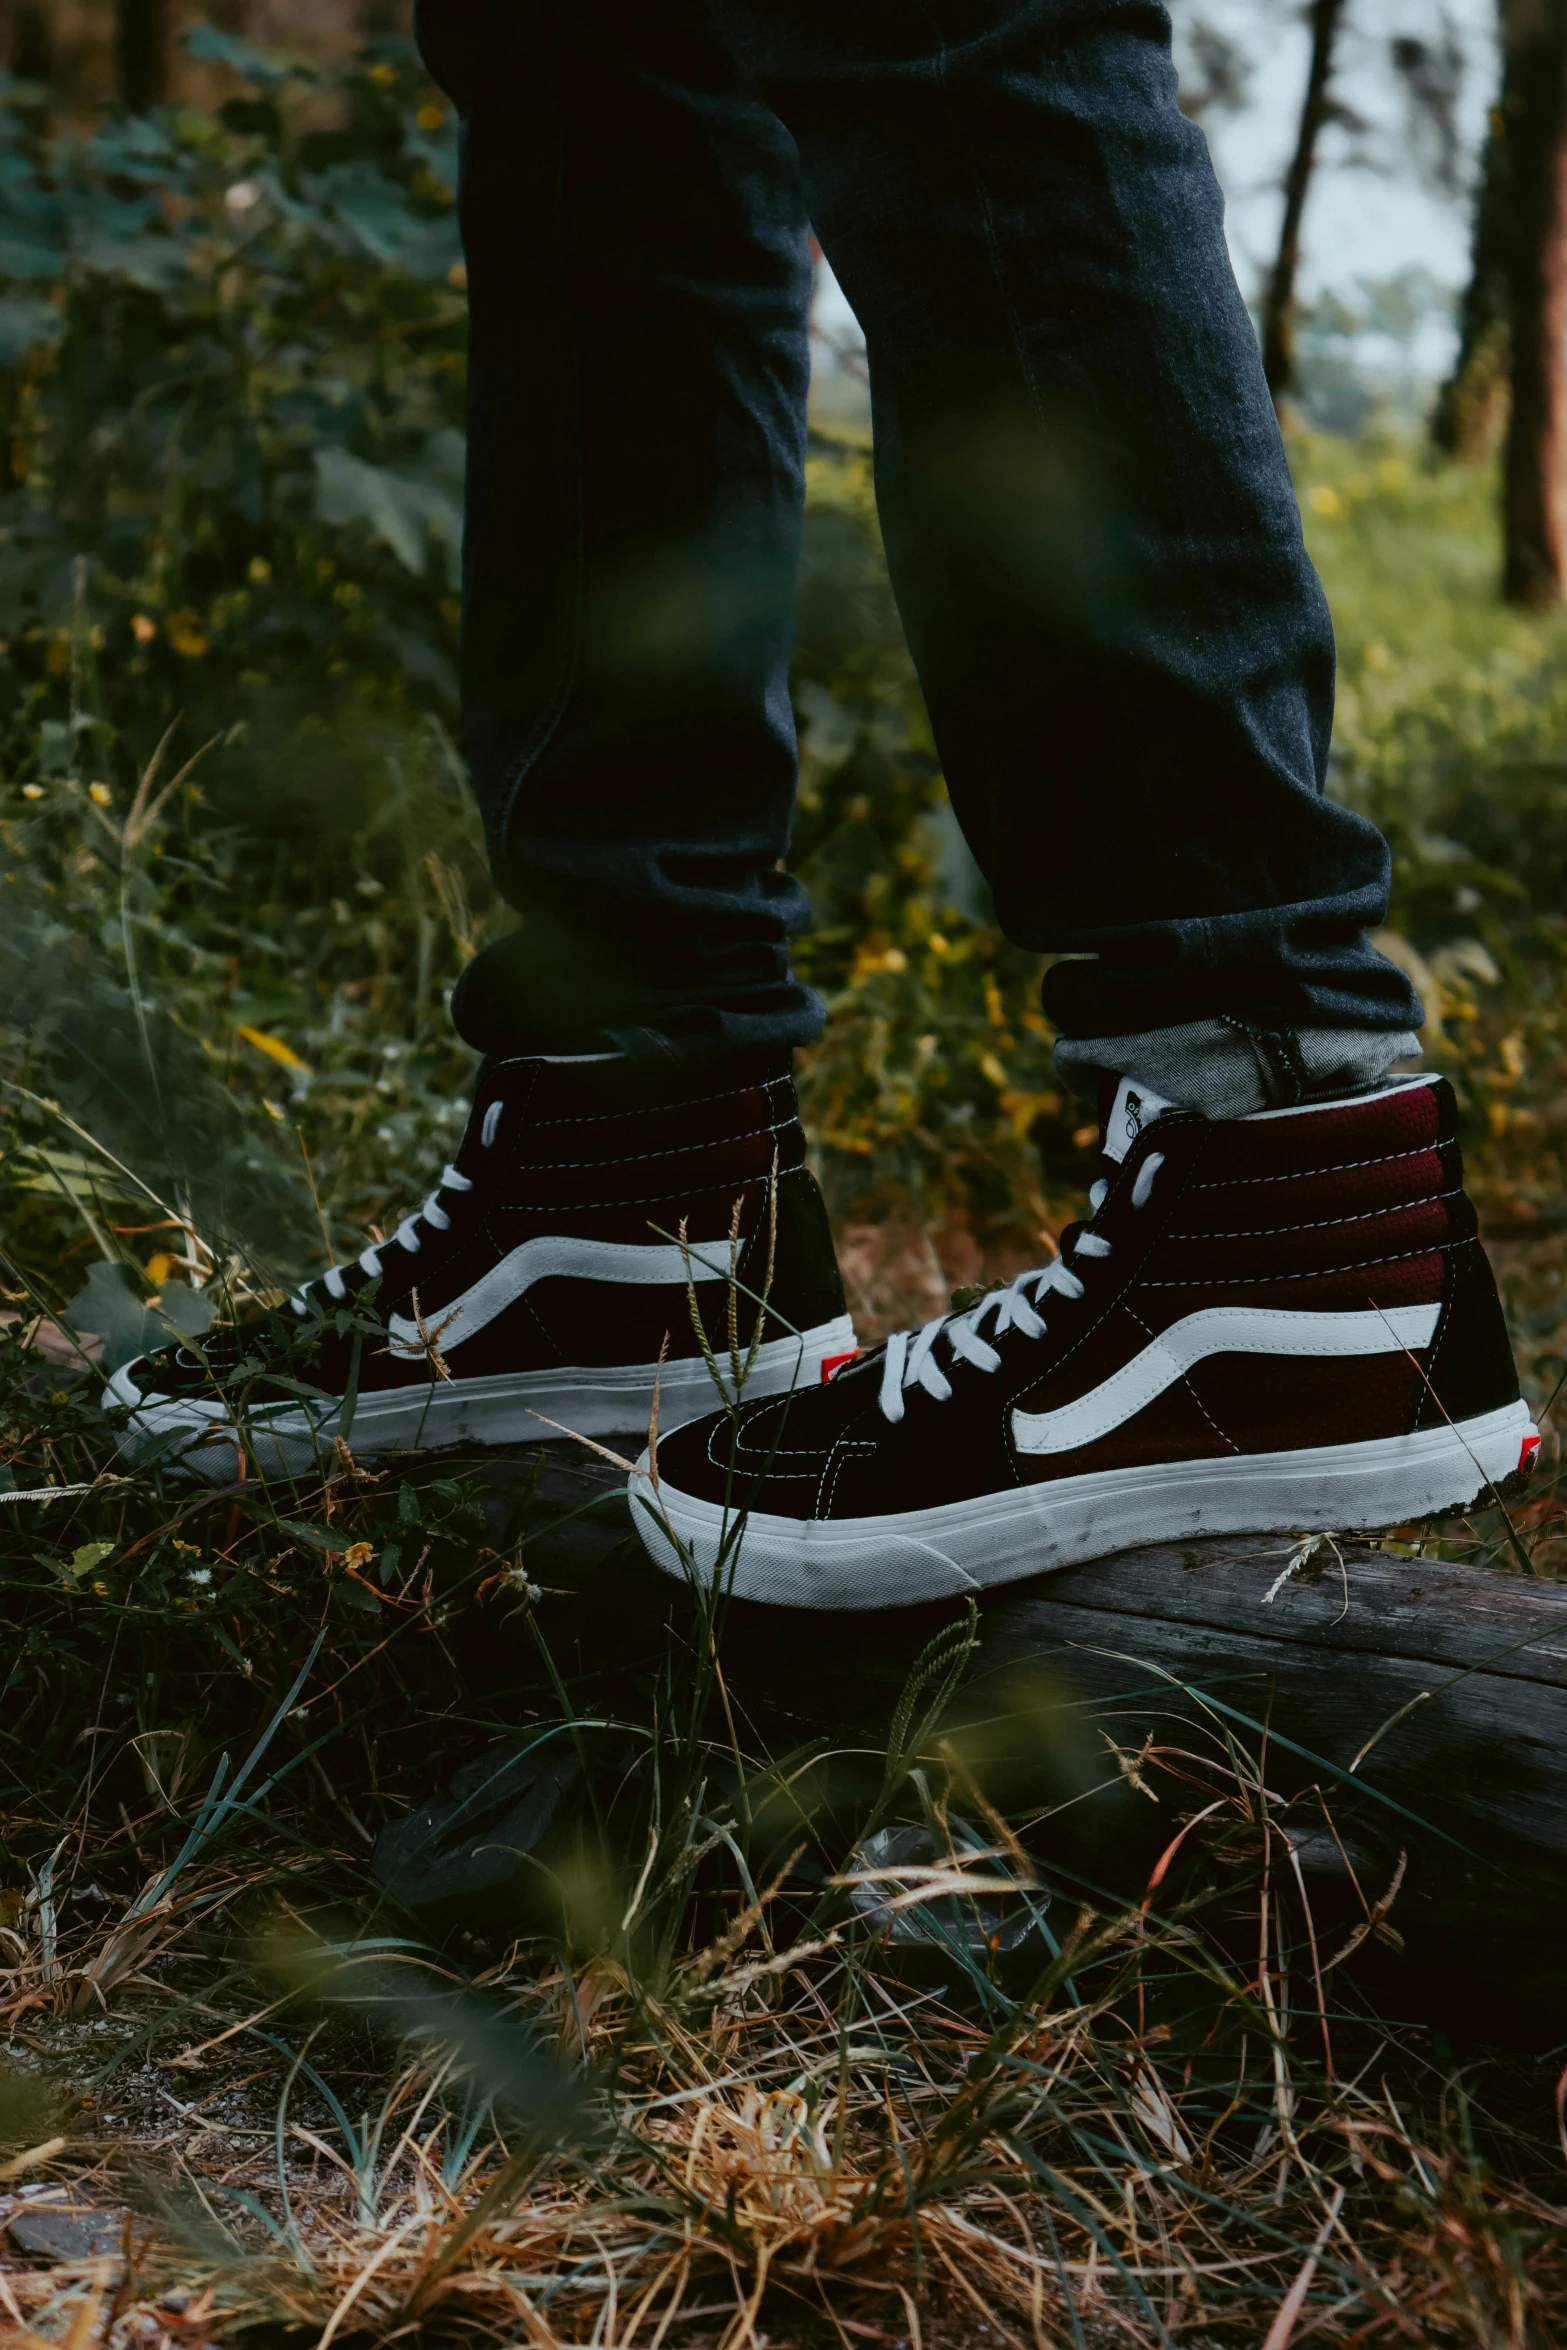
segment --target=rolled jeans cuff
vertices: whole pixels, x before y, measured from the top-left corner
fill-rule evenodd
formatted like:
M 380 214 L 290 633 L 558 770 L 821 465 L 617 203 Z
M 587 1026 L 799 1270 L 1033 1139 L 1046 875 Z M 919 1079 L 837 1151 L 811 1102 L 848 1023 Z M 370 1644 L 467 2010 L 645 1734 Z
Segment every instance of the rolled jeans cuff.
M 1093 1097 L 1101 1076 L 1129 1077 L 1170 1102 L 1216 1120 L 1237 1117 L 1314 1098 L 1358 1092 L 1376 1084 L 1398 1063 L 1421 1058 L 1421 1044 L 1414 1032 L 1319 1028 L 1267 1029 L 1231 1017 L 1193 1022 L 1126 1036 L 1059 1039 L 1053 1053 L 1055 1073 L 1076 1091 Z

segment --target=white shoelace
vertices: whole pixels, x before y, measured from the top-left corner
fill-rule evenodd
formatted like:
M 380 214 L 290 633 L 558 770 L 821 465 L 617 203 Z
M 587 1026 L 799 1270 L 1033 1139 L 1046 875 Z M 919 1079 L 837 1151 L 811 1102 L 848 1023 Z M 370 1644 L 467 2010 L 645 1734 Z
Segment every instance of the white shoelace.
M 467 1192 L 473 1189 L 473 1181 L 448 1164 L 444 1167 L 438 1183 L 419 1210 L 405 1218 L 388 1241 L 368 1246 L 355 1261 L 371 1280 L 379 1279 L 383 1270 L 382 1251 L 395 1244 L 412 1254 L 422 1247 L 421 1222 L 439 1233 L 450 1229 L 451 1219 L 439 1202 L 441 1191 Z M 343 1302 L 347 1294 L 343 1278 L 348 1266 L 334 1265 L 319 1277 L 320 1284 L 335 1301 Z M 482 1124 L 480 1139 L 483 1147 L 490 1147 L 498 1127 L 500 1104 L 492 1101 Z M 306 1289 L 292 1294 L 287 1302 L 298 1316 L 308 1316 L 309 1306 Z
M 1043 1336 L 1047 1327 L 1038 1309 L 1051 1292 L 1075 1301 L 1084 1295 L 1084 1282 L 1065 1259 L 1059 1257 L 1045 1268 L 1021 1273 L 1008 1287 L 993 1291 L 963 1312 L 935 1317 L 916 1333 L 896 1332 L 888 1339 L 878 1405 L 884 1418 L 895 1425 L 905 1416 L 904 1391 L 917 1385 L 939 1402 L 951 1398 L 952 1384 L 933 1352 L 939 1337 L 947 1341 L 953 1361 L 962 1360 L 987 1373 L 1000 1368 L 1002 1354 L 981 1335 L 981 1325 L 993 1314 L 996 1338 L 1014 1328 L 1031 1340 Z M 1164 1155 L 1153 1151 L 1139 1168 L 1130 1196 L 1133 1207 L 1145 1206 Z M 1076 1241 L 1072 1260 L 1104 1258 L 1112 1252 L 1112 1243 L 1089 1228 Z M 1097 1216 L 1108 1194 L 1109 1184 L 1101 1179 L 1090 1190 L 1090 1211 Z

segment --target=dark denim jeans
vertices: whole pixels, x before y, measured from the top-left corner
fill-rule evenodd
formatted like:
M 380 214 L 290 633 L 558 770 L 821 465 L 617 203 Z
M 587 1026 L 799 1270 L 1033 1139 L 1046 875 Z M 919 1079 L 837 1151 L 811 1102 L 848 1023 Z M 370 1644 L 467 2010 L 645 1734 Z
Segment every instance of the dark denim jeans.
M 677 1048 L 813 1039 L 821 1005 L 791 974 L 788 941 L 808 917 L 803 889 L 784 870 L 796 773 L 788 668 L 806 433 L 811 226 L 864 326 L 872 380 L 877 490 L 890 570 L 958 817 L 1014 941 L 1068 956 L 1046 975 L 1044 1008 L 1068 1036 L 1106 1036 L 1226 1015 L 1262 1025 L 1400 1030 L 1421 1019 L 1409 984 L 1364 938 L 1385 913 L 1389 854 L 1373 826 L 1324 798 L 1334 649 L 1247 317 L 1231 273 L 1204 139 L 1179 113 L 1164 7 L 1140 0 L 420 0 L 422 49 L 465 118 L 463 212 L 472 312 L 464 679 L 467 746 L 498 884 L 523 924 L 469 967 L 454 1007 L 462 1033 L 484 1049 L 568 1043 L 590 1027 Z

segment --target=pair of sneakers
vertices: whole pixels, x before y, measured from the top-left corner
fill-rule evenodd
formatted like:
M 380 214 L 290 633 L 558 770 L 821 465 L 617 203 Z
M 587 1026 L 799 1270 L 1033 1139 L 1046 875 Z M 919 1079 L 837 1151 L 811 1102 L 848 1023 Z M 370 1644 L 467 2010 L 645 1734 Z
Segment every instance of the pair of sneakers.
M 631 1478 L 636 1520 L 652 1558 L 673 1573 L 721 1568 L 736 1595 L 815 1608 L 872 1608 L 958 1595 L 1140 1543 L 1216 1534 L 1384 1528 L 1515 1490 L 1538 1448 L 1463 1180 L 1452 1091 L 1442 1079 L 1399 1078 L 1363 1094 L 1213 1122 L 1123 1080 L 1107 1108 L 1090 1212 L 1048 1266 L 866 1354 L 857 1353 L 820 1194 L 809 1171 L 786 1056 L 761 1053 L 676 1078 L 617 1057 L 487 1063 L 457 1159 L 392 1239 L 312 1282 L 263 1322 L 142 1358 L 114 1375 L 105 1401 L 129 1411 L 127 1443 L 226 1483 L 247 1458 L 265 1475 L 306 1474 L 346 1436 L 356 1456 L 647 1427 L 656 1384 L 662 1437 Z

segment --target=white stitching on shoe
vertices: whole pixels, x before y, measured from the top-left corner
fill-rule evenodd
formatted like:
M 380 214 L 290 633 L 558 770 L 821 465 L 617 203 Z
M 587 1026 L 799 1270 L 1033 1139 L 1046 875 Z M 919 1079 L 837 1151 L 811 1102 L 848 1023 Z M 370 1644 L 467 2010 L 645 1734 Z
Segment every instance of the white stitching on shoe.
M 497 1207 L 491 1211 L 494 1215 L 563 1216 L 650 1204 L 671 1203 L 676 1197 L 695 1198 L 710 1192 L 723 1192 L 732 1197 L 735 1191 L 766 1184 L 771 1178 L 761 1173 L 729 1179 L 716 1178 L 705 1182 L 693 1191 L 683 1188 L 678 1195 L 667 1187 L 653 1194 L 585 1202 L 574 1200 L 537 1205 L 524 1203 Z M 780 1181 L 804 1171 L 803 1167 L 781 1170 Z
M 1450 1253 L 1454 1247 L 1470 1244 L 1466 1239 L 1434 1243 L 1428 1248 L 1410 1250 L 1394 1255 L 1359 1261 L 1348 1265 L 1305 1269 L 1299 1272 L 1284 1274 L 1275 1272 L 1249 1276 L 1227 1275 L 1218 1281 L 1194 1279 L 1139 1282 L 1140 1288 L 1175 1287 L 1187 1290 L 1265 1285 L 1272 1282 L 1332 1279 L 1347 1273 L 1391 1264 L 1414 1263 L 1432 1255 Z
M 726 1472 L 729 1466 L 727 1459 L 721 1461 L 714 1455 L 713 1446 L 729 1425 L 728 1415 L 720 1413 L 716 1416 L 708 1438 L 707 1455 L 710 1465 Z M 774 1452 L 771 1457 L 775 1461 L 781 1458 L 820 1458 L 820 1446 L 809 1450 L 802 1448 Z M 814 1478 L 818 1470 L 792 1471 L 773 1469 L 768 1474 L 795 1480 Z M 736 1474 L 741 1473 L 740 1463 L 747 1449 L 744 1443 L 744 1425 L 736 1435 L 735 1462 Z M 765 1448 L 752 1447 L 752 1456 L 765 1464 L 769 1456 Z
M 1235 1189 L 1250 1185 L 1305 1181 L 1342 1172 L 1357 1171 L 1410 1158 L 1438 1155 L 1442 1146 L 1438 1141 L 1405 1150 L 1355 1162 L 1344 1162 L 1305 1169 L 1296 1169 L 1272 1176 L 1234 1176 L 1190 1183 L 1190 1190 Z
M 690 1156 L 702 1151 L 716 1151 L 759 1137 L 779 1134 L 796 1122 L 790 1118 L 773 1125 L 715 1138 L 709 1141 L 689 1141 L 653 1152 L 638 1154 L 617 1153 L 601 1161 L 569 1162 L 544 1161 L 519 1163 L 517 1171 L 521 1174 L 536 1172 L 549 1173 L 583 1171 L 606 1166 L 635 1164 L 671 1156 Z
M 873 1442 L 843 1438 L 834 1446 L 822 1475 L 822 1489 L 818 1495 L 818 1515 L 825 1518 L 830 1516 L 836 1499 L 837 1487 L 844 1463 L 851 1457 L 868 1454 L 874 1457 L 878 1448 Z
M 1216 1435 L 1236 1453 L 1240 1453 L 1241 1447 L 1213 1417 L 1192 1385 L 1191 1377 L 1188 1373 L 1183 1376 L 1181 1383 Z
M 1193 1387 L 1190 1372 L 1183 1373 L 1179 1383 L 1186 1391 L 1214 1432 L 1234 1452 L 1239 1454 L 1242 1448 L 1215 1419 Z M 1124 1306 L 1127 1316 L 1142 1329 L 1149 1340 L 1155 1340 L 1159 1333 L 1129 1306 Z
M 736 1099 L 743 1095 L 766 1092 L 786 1081 L 780 1078 L 771 1078 L 751 1084 L 685 1100 L 665 1101 L 607 1112 L 586 1114 L 564 1118 L 540 1118 L 531 1122 L 536 1128 L 591 1123 L 615 1122 L 633 1117 L 679 1113 L 720 1101 Z
M 1447 1292 L 1442 1301 L 1442 1320 L 1439 1332 L 1427 1358 L 1415 1408 L 1415 1420 L 1417 1427 L 1427 1404 L 1440 1413 L 1442 1408 L 1435 1390 L 1435 1383 L 1438 1360 L 1452 1329 L 1455 1317 L 1453 1309 L 1456 1303 L 1456 1266 L 1454 1282 L 1446 1284 Z M 1454 1246 L 1482 1246 L 1477 1233 L 1466 1243 L 1459 1243 Z
M 1169 1244 L 1273 1238 L 1292 1233 L 1347 1227 L 1355 1223 L 1398 1214 L 1439 1201 L 1463 1197 L 1462 1185 L 1449 1190 L 1348 1215 L 1289 1225 L 1226 1231 L 1188 1230 L 1167 1230 L 1165 1240 Z

